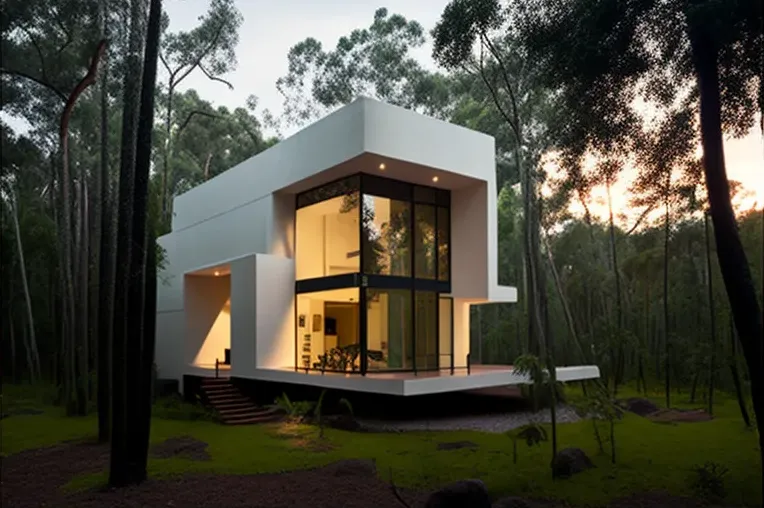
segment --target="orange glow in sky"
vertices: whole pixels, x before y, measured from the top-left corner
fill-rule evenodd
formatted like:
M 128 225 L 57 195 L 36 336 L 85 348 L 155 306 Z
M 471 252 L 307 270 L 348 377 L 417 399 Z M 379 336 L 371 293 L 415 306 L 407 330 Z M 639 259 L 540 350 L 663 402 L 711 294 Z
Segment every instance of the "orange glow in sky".
M 742 186 L 732 203 L 738 211 L 754 208 L 761 209 L 764 205 L 764 140 L 757 126 L 749 135 L 743 138 L 726 140 L 724 146 L 727 175 L 729 180 L 739 181 Z M 624 172 L 617 182 L 612 187 L 612 199 L 617 224 L 628 230 L 643 210 L 630 208 L 629 202 L 632 197 L 629 190 L 634 174 L 633 170 Z M 593 189 L 588 205 L 590 212 L 600 220 L 606 220 L 608 215 L 607 200 L 607 193 L 604 187 Z M 576 200 L 571 203 L 571 212 L 578 216 L 582 216 L 585 208 Z M 662 211 L 656 211 L 650 218 L 658 218 L 662 216 Z

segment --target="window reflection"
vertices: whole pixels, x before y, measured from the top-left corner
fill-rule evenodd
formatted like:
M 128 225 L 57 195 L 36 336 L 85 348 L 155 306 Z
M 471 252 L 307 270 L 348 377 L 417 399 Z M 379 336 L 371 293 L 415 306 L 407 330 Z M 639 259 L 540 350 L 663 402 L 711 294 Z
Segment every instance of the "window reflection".
M 438 297 L 435 292 L 423 291 L 415 291 L 415 336 L 416 346 L 415 353 L 417 370 L 425 370 L 436 369 L 440 366 L 437 351 L 437 346 L 439 326 L 437 319 L 437 301 Z
M 437 227 L 438 261 L 438 279 L 445 281 L 449 280 L 450 268 L 450 258 L 449 254 L 450 244 L 450 218 L 449 209 L 442 207 L 438 207 L 437 212 Z
M 436 279 L 436 210 L 434 206 L 429 205 L 415 204 L 414 207 L 415 218 L 414 223 L 414 249 L 415 277 L 425 279 Z
M 374 289 L 367 289 L 367 330 L 368 370 L 394 370 L 409 369 L 413 368 L 412 355 L 413 346 L 412 327 L 412 294 L 410 290 L 394 289 L 390 290 Z
M 296 211 L 296 276 L 297 280 L 359 272 L 360 271 L 359 192 L 352 192 L 300 208 Z
M 409 230 L 411 204 L 403 201 L 374 196 L 365 195 L 363 201 L 362 221 L 363 233 L 364 264 L 363 271 L 368 274 L 411 276 L 410 255 L 411 236 Z

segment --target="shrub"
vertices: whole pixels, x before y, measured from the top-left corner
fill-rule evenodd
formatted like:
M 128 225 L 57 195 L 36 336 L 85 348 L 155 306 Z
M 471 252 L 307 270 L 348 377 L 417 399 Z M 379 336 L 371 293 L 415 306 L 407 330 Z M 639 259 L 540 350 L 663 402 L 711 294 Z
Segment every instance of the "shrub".
M 171 420 L 192 421 L 202 420 L 213 421 L 217 421 L 218 417 L 215 412 L 207 408 L 200 403 L 192 404 L 186 402 L 178 395 L 163 397 L 157 399 L 153 406 L 152 413 L 154 417 Z
M 275 399 L 274 404 L 285 412 L 290 418 L 303 418 L 310 415 L 313 411 L 316 403 L 309 401 L 291 401 L 285 392 L 283 394 Z
M 728 469 L 724 466 L 714 462 L 707 462 L 701 466 L 697 466 L 692 469 L 692 473 L 690 481 L 691 487 L 696 496 L 705 500 L 712 502 L 718 502 L 724 499 L 726 496 L 725 482 L 724 477 L 728 473 Z

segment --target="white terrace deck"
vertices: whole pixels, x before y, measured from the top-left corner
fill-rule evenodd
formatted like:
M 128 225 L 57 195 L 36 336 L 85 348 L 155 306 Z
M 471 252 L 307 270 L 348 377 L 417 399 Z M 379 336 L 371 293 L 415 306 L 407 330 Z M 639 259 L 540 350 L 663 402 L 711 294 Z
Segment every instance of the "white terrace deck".
M 498 365 L 473 365 L 468 373 L 466 369 L 458 369 L 452 374 L 448 370 L 429 372 L 421 372 L 369 373 L 365 376 L 354 374 L 328 373 L 296 371 L 292 368 L 272 369 L 257 369 L 256 374 L 247 378 L 264 381 L 308 385 L 325 388 L 403 396 L 434 394 L 494 387 L 518 385 L 530 382 L 527 377 L 514 373 L 512 366 Z M 598 366 L 557 367 L 557 379 L 563 382 L 578 381 L 599 378 L 600 372 Z M 187 374 L 207 376 L 214 375 L 214 368 L 190 367 L 194 371 Z M 237 377 L 234 371 L 225 371 L 222 375 Z

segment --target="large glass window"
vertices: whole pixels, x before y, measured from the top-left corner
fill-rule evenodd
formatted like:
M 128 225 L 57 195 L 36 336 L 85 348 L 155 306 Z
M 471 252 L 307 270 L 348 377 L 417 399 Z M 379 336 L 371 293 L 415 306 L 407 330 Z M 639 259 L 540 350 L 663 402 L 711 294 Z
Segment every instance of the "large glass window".
M 415 291 L 415 348 L 416 366 L 417 370 L 430 370 L 439 368 L 439 362 L 437 349 L 439 326 L 437 318 L 437 313 L 438 297 L 437 293 L 428 291 Z
M 394 289 L 390 290 L 374 289 L 367 289 L 367 310 L 366 329 L 368 360 L 368 370 L 409 370 L 413 368 L 412 354 L 413 348 L 412 294 L 410 290 Z
M 449 300 L 439 296 L 450 291 L 450 193 L 446 190 L 420 186 L 367 174 L 358 174 L 303 193 L 296 198 L 295 249 L 297 306 L 296 368 L 343 372 L 407 370 L 432 370 L 451 367 L 452 354 L 452 310 Z
M 297 294 L 297 367 L 303 369 L 320 369 L 329 371 L 360 372 L 360 329 L 359 288 L 346 288 L 344 289 Z
M 418 204 L 414 204 L 414 253 L 415 277 L 423 279 L 436 279 L 437 275 L 436 266 L 437 266 L 436 245 L 436 208 L 430 205 Z
M 360 194 L 357 183 L 358 176 L 322 187 L 299 196 L 296 214 L 296 279 L 300 280 L 344 274 L 360 272 Z
M 369 274 L 401 276 L 411 276 L 411 251 L 410 214 L 411 206 L 409 202 L 364 194 L 362 216 L 363 246 L 364 250 L 363 261 L 364 265 L 363 272 Z

